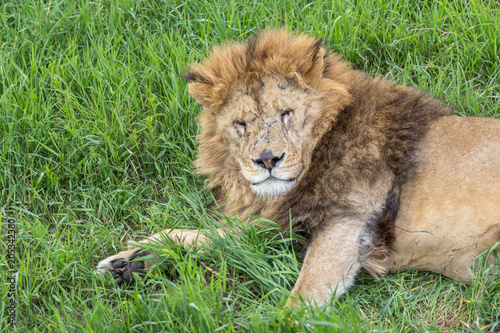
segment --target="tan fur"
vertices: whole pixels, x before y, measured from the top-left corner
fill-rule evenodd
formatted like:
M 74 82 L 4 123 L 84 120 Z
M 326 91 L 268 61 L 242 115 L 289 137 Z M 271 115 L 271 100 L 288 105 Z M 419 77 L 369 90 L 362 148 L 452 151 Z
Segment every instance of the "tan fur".
M 204 64 L 194 64 L 187 75 L 189 93 L 204 107 L 198 119 L 201 127 L 198 156 L 195 163 L 200 174 L 209 175 L 210 184 L 218 193 L 217 204 L 221 212 L 231 217 L 238 215 L 246 219 L 251 214 L 275 221 L 285 229 L 291 225 L 295 232 L 302 232 L 310 239 L 303 266 L 288 305 L 294 306 L 297 295 L 322 305 L 332 296 L 342 295 L 353 283 L 359 271 L 364 269 L 375 275 L 406 268 L 429 270 L 460 281 L 470 282 L 468 271 L 476 255 L 500 240 L 500 121 L 492 119 L 458 118 L 450 115 L 446 107 L 416 89 L 395 84 L 351 69 L 323 47 L 319 41 L 303 35 L 291 35 L 283 31 L 269 31 L 244 43 L 233 43 L 214 49 Z M 128 250 L 99 262 L 98 269 L 103 272 L 110 271 L 118 279 L 133 281 L 132 272 L 137 269 L 125 263 L 139 256 L 138 247 L 131 246 Z M 198 231 L 165 230 L 146 241 L 152 241 L 163 235 L 185 244 L 207 243 L 208 239 Z M 148 268 L 147 260 L 140 268 Z
M 419 168 L 419 177 L 403 187 L 402 191 L 400 211 L 396 223 L 396 239 L 392 256 L 387 260 L 386 265 L 390 272 L 395 272 L 399 269 L 409 268 L 439 273 L 457 281 L 471 283 L 471 276 L 469 270 L 475 257 L 500 240 L 500 120 L 485 118 L 462 118 L 453 116 L 444 118 L 433 124 L 419 152 L 422 163 Z M 492 255 L 489 263 L 493 263 Z

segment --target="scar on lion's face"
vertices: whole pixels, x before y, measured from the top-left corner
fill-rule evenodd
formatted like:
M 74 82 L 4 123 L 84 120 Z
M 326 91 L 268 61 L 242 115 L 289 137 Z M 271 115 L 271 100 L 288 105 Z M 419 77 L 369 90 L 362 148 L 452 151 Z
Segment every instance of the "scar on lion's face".
M 283 83 L 272 77 L 265 77 L 260 80 L 261 84 L 257 92 L 250 93 L 245 85 L 235 89 L 227 104 L 222 108 L 223 120 L 219 127 L 225 128 L 225 138 L 233 151 L 244 177 L 251 185 L 252 191 L 259 196 L 270 199 L 279 197 L 285 194 L 296 184 L 304 169 L 302 142 L 311 134 L 314 124 L 309 118 L 317 119 L 314 115 L 320 112 L 318 105 L 318 97 L 303 89 Z

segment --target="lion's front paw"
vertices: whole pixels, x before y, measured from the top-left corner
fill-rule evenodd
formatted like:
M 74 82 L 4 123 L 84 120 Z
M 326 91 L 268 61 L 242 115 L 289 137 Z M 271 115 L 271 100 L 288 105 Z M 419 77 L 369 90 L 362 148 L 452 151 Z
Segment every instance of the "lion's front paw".
M 120 252 L 117 254 L 109 257 L 99 262 L 96 268 L 99 274 L 103 276 L 107 273 L 111 274 L 117 283 L 118 285 L 127 284 L 131 284 L 135 282 L 133 273 L 144 274 L 146 270 L 150 265 L 150 260 L 134 260 L 147 255 L 151 252 L 131 245 L 128 250 Z

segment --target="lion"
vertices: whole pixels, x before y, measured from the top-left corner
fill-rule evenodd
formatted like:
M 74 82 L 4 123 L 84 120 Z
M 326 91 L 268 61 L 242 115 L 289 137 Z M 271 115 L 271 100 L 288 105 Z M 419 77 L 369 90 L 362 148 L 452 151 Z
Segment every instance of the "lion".
M 195 164 L 199 173 L 208 176 L 210 186 L 214 188 L 220 212 L 229 217 L 239 216 L 244 220 L 252 215 L 275 221 L 283 230 L 302 233 L 308 240 L 302 268 L 287 305 L 294 308 L 300 298 L 321 306 L 332 298 L 342 296 L 354 283 L 355 277 L 363 270 L 375 276 L 407 269 L 434 272 L 464 283 L 471 283 L 470 270 L 476 257 L 500 240 L 500 119 L 453 116 L 448 107 L 415 88 L 396 84 L 390 80 L 370 76 L 357 70 L 326 49 L 320 40 L 304 35 L 270 30 L 241 43 L 235 42 L 214 49 L 204 63 L 192 65 L 185 76 L 190 95 L 201 105 L 199 147 Z M 111 273 L 119 284 L 134 282 L 133 273 L 149 268 L 151 261 L 139 259 L 144 253 L 139 244 L 131 243 L 128 249 L 98 262 L 97 271 Z M 172 229 L 158 233 L 141 242 L 151 242 L 167 237 L 186 246 L 211 243 L 202 230 Z M 223 237 L 223 229 L 216 229 Z

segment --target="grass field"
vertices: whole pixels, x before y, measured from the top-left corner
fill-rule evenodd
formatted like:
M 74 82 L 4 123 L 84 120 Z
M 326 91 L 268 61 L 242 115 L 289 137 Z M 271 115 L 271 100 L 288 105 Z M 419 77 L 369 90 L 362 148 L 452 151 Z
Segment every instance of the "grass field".
M 191 164 L 195 156 L 198 106 L 188 95 L 185 82 L 180 78 L 188 63 L 201 60 L 211 46 L 233 39 L 242 40 L 267 27 L 283 27 L 323 38 L 326 44 L 360 69 L 421 88 L 452 106 L 456 115 L 500 118 L 500 2 L 492 0 L 392 1 L 379 0 L 339 1 L 128 0 L 77 0 L 25 1 L 1 0 L 0 5 L 0 213 L 2 232 L 0 271 L 0 332 L 11 332 L 8 322 L 9 288 L 13 282 L 16 289 L 16 332 L 262 332 L 317 331 L 321 332 L 500 331 L 500 281 L 486 282 L 480 273 L 472 286 L 456 283 L 438 275 L 418 272 L 403 273 L 379 279 L 361 277 L 348 294 L 325 309 L 311 308 L 292 313 L 283 306 L 299 270 L 301 254 L 291 240 L 265 231 L 240 223 L 241 236 L 215 240 L 212 249 L 203 255 L 172 246 L 160 249 L 163 270 L 157 270 L 148 280 L 123 289 L 93 274 L 98 261 L 122 249 L 127 239 L 139 239 L 168 227 L 207 227 L 213 223 L 202 208 L 214 199 L 203 178 L 196 176 Z M 7 258 L 8 218 L 16 221 L 15 269 L 9 269 Z M 15 283 L 8 279 L 15 272 Z

